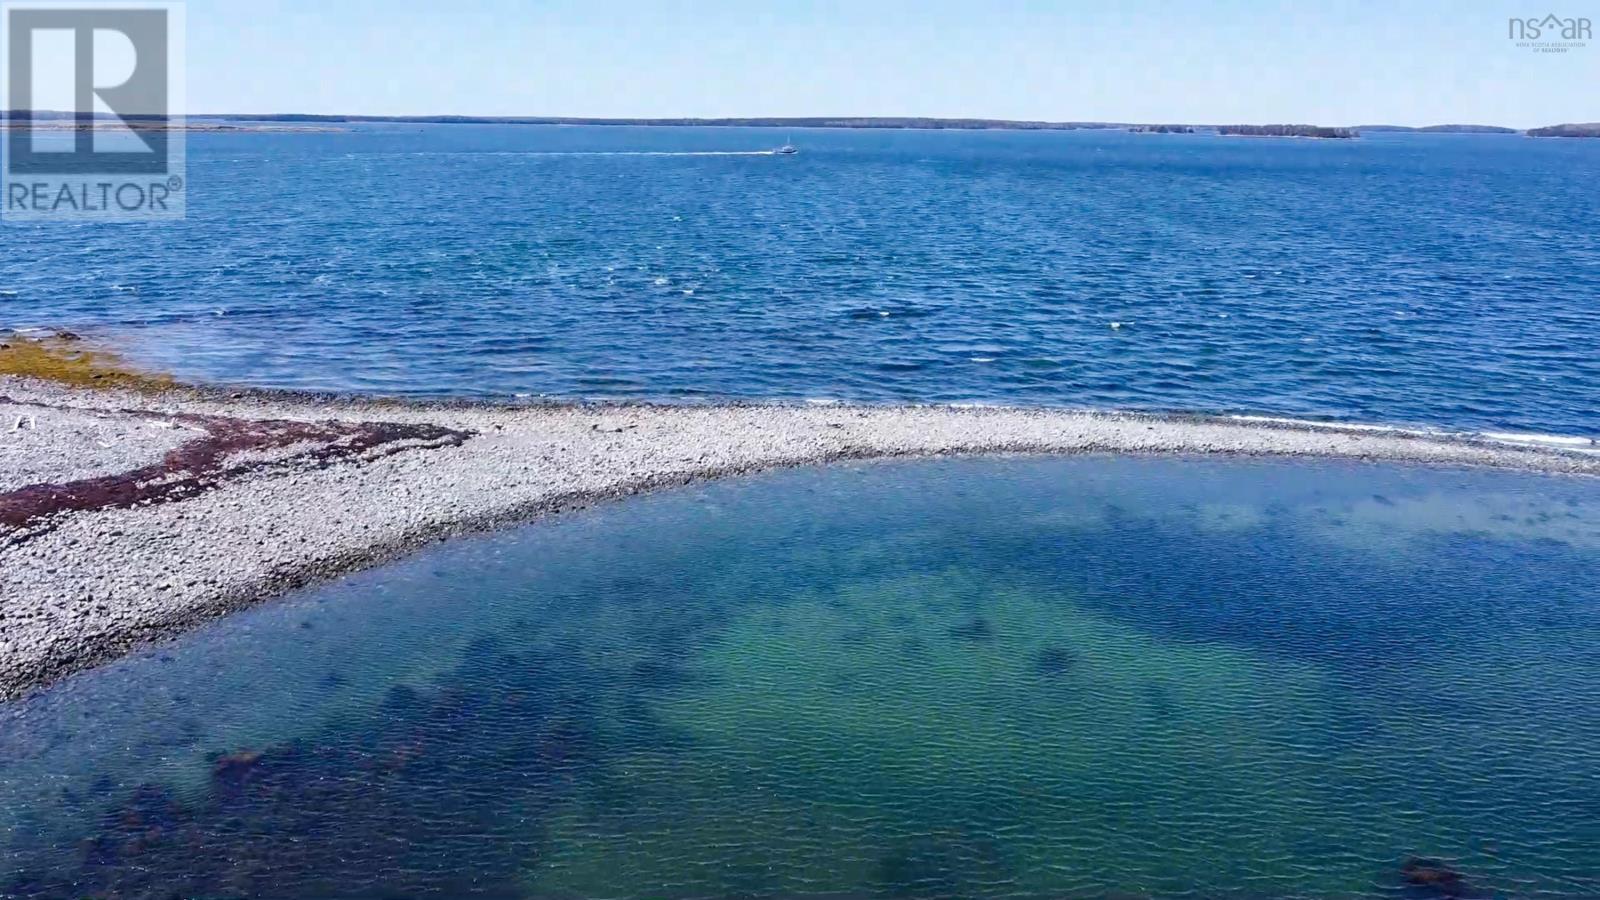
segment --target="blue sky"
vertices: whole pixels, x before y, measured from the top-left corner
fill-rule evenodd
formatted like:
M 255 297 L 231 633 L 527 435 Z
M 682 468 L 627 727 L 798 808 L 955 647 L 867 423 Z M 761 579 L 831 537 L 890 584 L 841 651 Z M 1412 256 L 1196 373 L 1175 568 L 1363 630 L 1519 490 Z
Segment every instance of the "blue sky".
M 188 0 L 189 110 L 203 112 L 640 116 L 906 115 L 1157 122 L 1308 122 L 1323 124 L 1480 122 L 1521 127 L 1600 118 L 1600 41 L 1564 54 L 1538 54 L 1507 39 L 1508 16 L 1586 16 L 1600 24 L 1600 0 L 1465 0 L 1461 2 L 1102 0 L 1091 2 L 1004 0 L 522 0 Z

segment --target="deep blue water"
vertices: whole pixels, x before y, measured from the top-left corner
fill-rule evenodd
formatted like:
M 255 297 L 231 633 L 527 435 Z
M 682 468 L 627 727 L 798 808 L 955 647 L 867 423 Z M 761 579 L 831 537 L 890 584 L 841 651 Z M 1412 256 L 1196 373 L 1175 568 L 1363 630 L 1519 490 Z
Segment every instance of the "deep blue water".
M 1083 458 L 861 465 L 780 473 L 642 498 L 493 536 L 464 540 L 258 608 L 0 710 L 0 897 L 816 897 L 1589 898 L 1600 896 L 1600 646 L 1600 486 L 1588 480 L 1334 464 Z M 1455 872 L 1460 881 L 1408 884 L 1408 865 Z
M 1594 396 L 1600 381 L 1600 143 L 1500 136 L 1370 135 L 1349 143 L 1118 133 L 796 131 L 797 157 L 698 154 L 771 148 L 787 135 L 763 130 L 436 126 L 364 128 L 345 134 L 191 135 L 189 220 L 183 225 L 0 229 L 0 325 L 96 329 L 143 361 L 193 378 L 286 387 L 460 396 L 842 398 L 876 401 L 957 401 L 1248 412 L 1459 428 L 1600 434 Z

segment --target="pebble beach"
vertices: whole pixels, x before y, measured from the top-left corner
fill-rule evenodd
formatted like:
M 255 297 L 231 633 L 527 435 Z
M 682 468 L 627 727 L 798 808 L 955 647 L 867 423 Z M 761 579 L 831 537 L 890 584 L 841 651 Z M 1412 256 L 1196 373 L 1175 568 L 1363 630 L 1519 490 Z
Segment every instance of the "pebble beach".
M 617 404 L 529 406 L 404 403 L 389 400 L 178 388 L 161 392 L 88 389 L 8 376 L 0 384 L 0 697 L 10 699 L 286 591 L 381 563 L 453 535 L 487 530 L 646 491 L 774 468 L 851 460 L 980 454 L 1126 453 L 1300 457 L 1500 468 L 1579 475 L 1600 474 L 1600 457 L 1581 450 L 1519 446 L 1467 436 L 1190 416 L 1171 417 L 1041 409 L 809 405 L 662 406 Z

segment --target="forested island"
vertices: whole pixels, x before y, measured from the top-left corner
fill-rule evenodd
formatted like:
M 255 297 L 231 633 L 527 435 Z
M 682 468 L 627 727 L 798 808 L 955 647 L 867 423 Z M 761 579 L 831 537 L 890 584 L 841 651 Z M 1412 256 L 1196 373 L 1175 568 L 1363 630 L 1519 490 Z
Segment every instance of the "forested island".
M 1531 129 L 1526 134 L 1531 137 L 1562 137 L 1591 138 L 1600 137 L 1600 122 L 1576 124 L 1571 123 Z
M 1216 127 L 1217 134 L 1233 136 L 1291 137 L 1325 139 L 1351 139 L 1359 137 L 1359 131 L 1351 128 L 1304 125 L 1293 125 L 1275 124 L 1273 125 L 1220 125 Z
M 1419 127 L 1392 125 L 1356 125 L 1355 130 L 1363 132 L 1381 133 L 1385 132 L 1416 133 L 1483 134 L 1519 134 L 1518 129 L 1500 126 L 1465 124 L 1443 124 Z

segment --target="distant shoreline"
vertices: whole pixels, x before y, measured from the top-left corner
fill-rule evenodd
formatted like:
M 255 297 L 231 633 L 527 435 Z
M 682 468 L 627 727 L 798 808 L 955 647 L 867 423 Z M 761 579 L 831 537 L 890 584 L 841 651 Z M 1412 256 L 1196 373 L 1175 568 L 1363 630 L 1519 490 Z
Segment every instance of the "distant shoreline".
M 788 117 L 666 118 L 528 117 L 316 115 L 312 114 L 227 114 L 192 118 L 231 121 L 268 122 L 435 124 L 507 124 L 666 127 L 733 127 L 944 130 L 1031 130 L 1041 131 L 1120 130 L 1160 131 L 1182 128 L 1197 132 L 1223 132 L 1230 129 L 1320 129 L 1324 126 L 1289 124 L 1240 125 L 1227 123 L 1187 124 L 1098 121 L 1061 121 L 920 117 Z M 1419 127 L 1389 125 L 1339 126 L 1327 130 L 1448 133 L 1522 133 L 1519 129 L 1498 126 L 1450 124 Z
M 1545 136 L 1600 136 L 1600 124 L 1565 124 L 1525 130 L 1493 125 L 1461 124 L 1410 126 L 1376 124 L 1347 126 L 1317 126 L 1302 124 L 1187 124 L 1093 121 L 1063 121 L 920 117 L 815 117 L 627 118 L 542 116 L 386 115 L 273 113 L 254 114 L 222 113 L 189 116 L 183 131 L 341 131 L 337 126 L 364 124 L 438 125 L 442 124 L 493 125 L 677 127 L 751 127 L 785 129 L 810 129 L 815 128 L 881 130 L 1133 131 L 1145 133 L 1226 134 L 1243 129 L 1262 136 L 1337 138 L 1356 137 L 1363 133 L 1490 134 Z M 69 113 L 54 111 L 12 111 L 7 119 L 33 119 L 40 128 L 69 129 L 80 127 Z M 131 119 L 131 127 L 155 129 L 165 126 L 157 119 Z M 103 114 L 96 119 L 106 121 L 114 118 Z
M 186 122 L 181 125 L 137 121 L 126 123 L 99 121 L 86 124 L 64 121 L 46 121 L 24 124 L 0 123 L 0 132 L 16 129 L 25 129 L 44 132 L 73 133 L 83 131 L 108 131 L 124 128 L 136 132 L 233 133 L 340 133 L 349 131 L 344 128 L 309 125 L 302 126 L 270 124 L 252 125 L 223 124 L 211 120 Z

